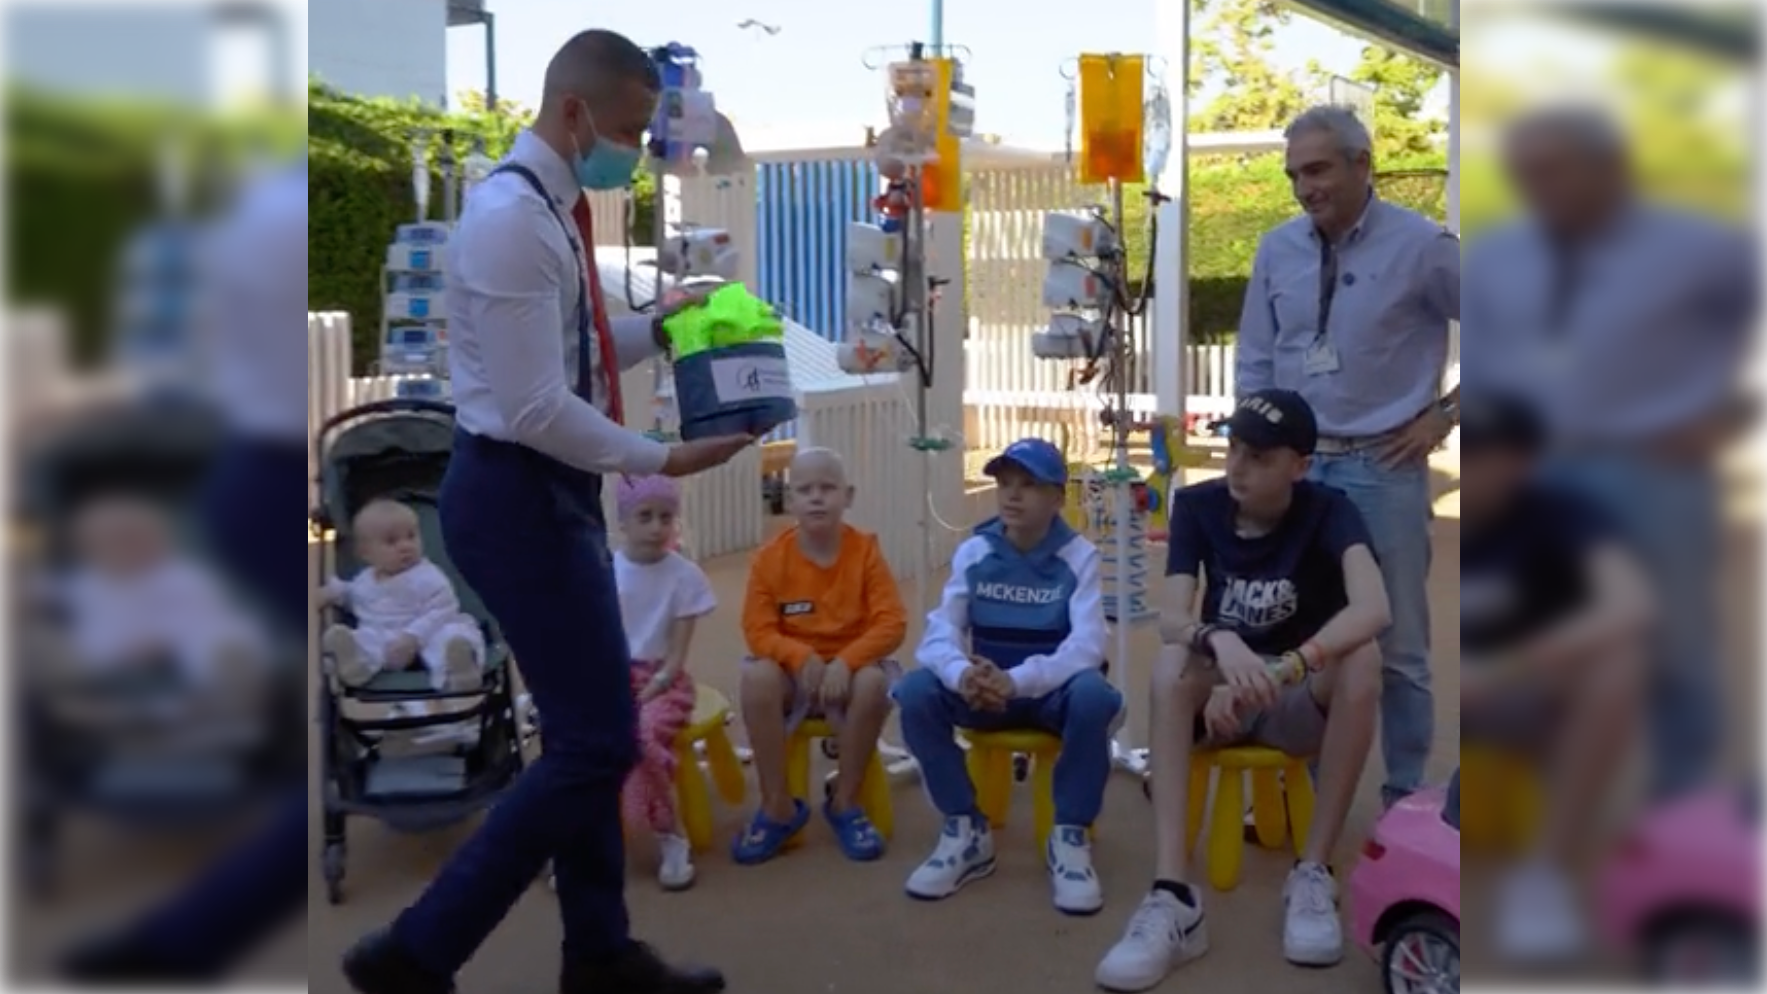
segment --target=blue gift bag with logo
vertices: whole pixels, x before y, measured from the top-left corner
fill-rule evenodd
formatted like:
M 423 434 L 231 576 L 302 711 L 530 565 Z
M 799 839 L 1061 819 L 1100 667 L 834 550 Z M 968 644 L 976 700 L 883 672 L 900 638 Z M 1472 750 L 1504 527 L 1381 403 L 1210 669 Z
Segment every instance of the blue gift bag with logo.
M 684 440 L 746 433 L 758 437 L 797 417 L 798 411 L 785 348 L 778 340 L 764 340 L 706 350 L 679 358 L 673 367 L 681 434 Z

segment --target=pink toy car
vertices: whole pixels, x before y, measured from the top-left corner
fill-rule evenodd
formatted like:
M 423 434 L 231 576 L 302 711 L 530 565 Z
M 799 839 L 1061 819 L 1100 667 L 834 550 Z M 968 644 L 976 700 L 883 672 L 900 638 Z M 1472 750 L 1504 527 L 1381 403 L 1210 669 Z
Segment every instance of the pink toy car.
M 1348 879 L 1355 941 L 1380 961 L 1386 994 L 1458 994 L 1460 987 L 1460 838 L 1457 795 L 1450 805 L 1447 791 L 1435 789 L 1420 792 L 1397 803 L 1376 823 L 1359 862 Z
M 1688 796 L 1646 816 L 1624 841 L 1598 881 L 1599 924 L 1608 942 L 1639 955 L 1650 978 L 1677 988 L 1696 982 L 1737 984 L 1753 990 L 1760 976 L 1758 933 L 1760 910 L 1760 792 L 1755 786 L 1743 791 L 1720 789 Z

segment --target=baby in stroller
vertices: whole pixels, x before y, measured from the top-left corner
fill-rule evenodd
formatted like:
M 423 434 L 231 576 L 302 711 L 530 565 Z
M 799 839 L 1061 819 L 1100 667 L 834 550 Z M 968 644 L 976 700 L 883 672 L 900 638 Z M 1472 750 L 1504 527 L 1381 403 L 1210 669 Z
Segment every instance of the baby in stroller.
M 74 562 L 68 572 L 48 585 L 47 598 L 63 621 L 66 638 L 60 650 L 49 654 L 51 685 L 163 674 L 178 692 L 169 699 L 183 706 L 196 701 L 238 703 L 265 666 L 267 644 L 227 595 L 218 578 L 195 559 L 178 551 L 168 519 L 155 502 L 120 492 L 92 497 L 74 512 L 71 528 Z M 69 716 L 104 720 L 95 713 Z
M 481 686 L 485 648 L 483 635 L 476 621 L 464 612 L 451 582 L 441 569 L 425 557 L 418 516 L 409 506 L 390 500 L 374 500 L 355 516 L 353 527 L 357 554 L 367 567 L 348 583 L 333 577 L 321 592 L 322 607 L 342 607 L 355 616 L 356 625 L 334 624 L 323 635 L 324 650 L 336 660 L 336 678 L 347 687 L 367 687 L 382 671 L 428 670 L 432 689 L 441 692 L 468 692 Z

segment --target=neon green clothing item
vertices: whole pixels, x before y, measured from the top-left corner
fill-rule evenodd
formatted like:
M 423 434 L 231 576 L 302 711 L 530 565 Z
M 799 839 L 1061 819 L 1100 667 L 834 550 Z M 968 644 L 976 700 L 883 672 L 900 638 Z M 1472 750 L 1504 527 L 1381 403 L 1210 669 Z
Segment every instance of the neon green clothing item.
M 776 308 L 751 293 L 742 284 L 729 284 L 714 292 L 703 306 L 689 308 L 665 320 L 663 328 L 671 343 L 674 358 L 679 359 L 706 351 L 762 341 L 782 339 L 784 327 Z

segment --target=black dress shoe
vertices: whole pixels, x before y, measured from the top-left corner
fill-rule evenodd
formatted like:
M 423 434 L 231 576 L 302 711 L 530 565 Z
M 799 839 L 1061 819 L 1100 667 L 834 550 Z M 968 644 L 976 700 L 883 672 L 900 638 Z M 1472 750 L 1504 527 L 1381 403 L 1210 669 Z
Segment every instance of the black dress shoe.
M 89 939 L 65 954 L 59 965 L 61 978 L 88 986 L 155 986 L 165 984 L 198 984 L 218 979 L 203 972 L 175 964 L 165 959 L 148 943 L 131 933 L 115 933 Z
M 721 972 L 711 969 L 675 967 L 664 962 L 653 949 L 644 943 L 633 942 L 619 955 L 604 961 L 565 963 L 560 984 L 560 994 L 717 994 L 725 990 L 725 978 Z
M 389 931 L 383 929 L 370 934 L 358 941 L 343 957 L 342 970 L 351 987 L 360 994 L 454 994 L 455 989 L 451 979 L 438 977 L 423 968 L 395 943 Z

